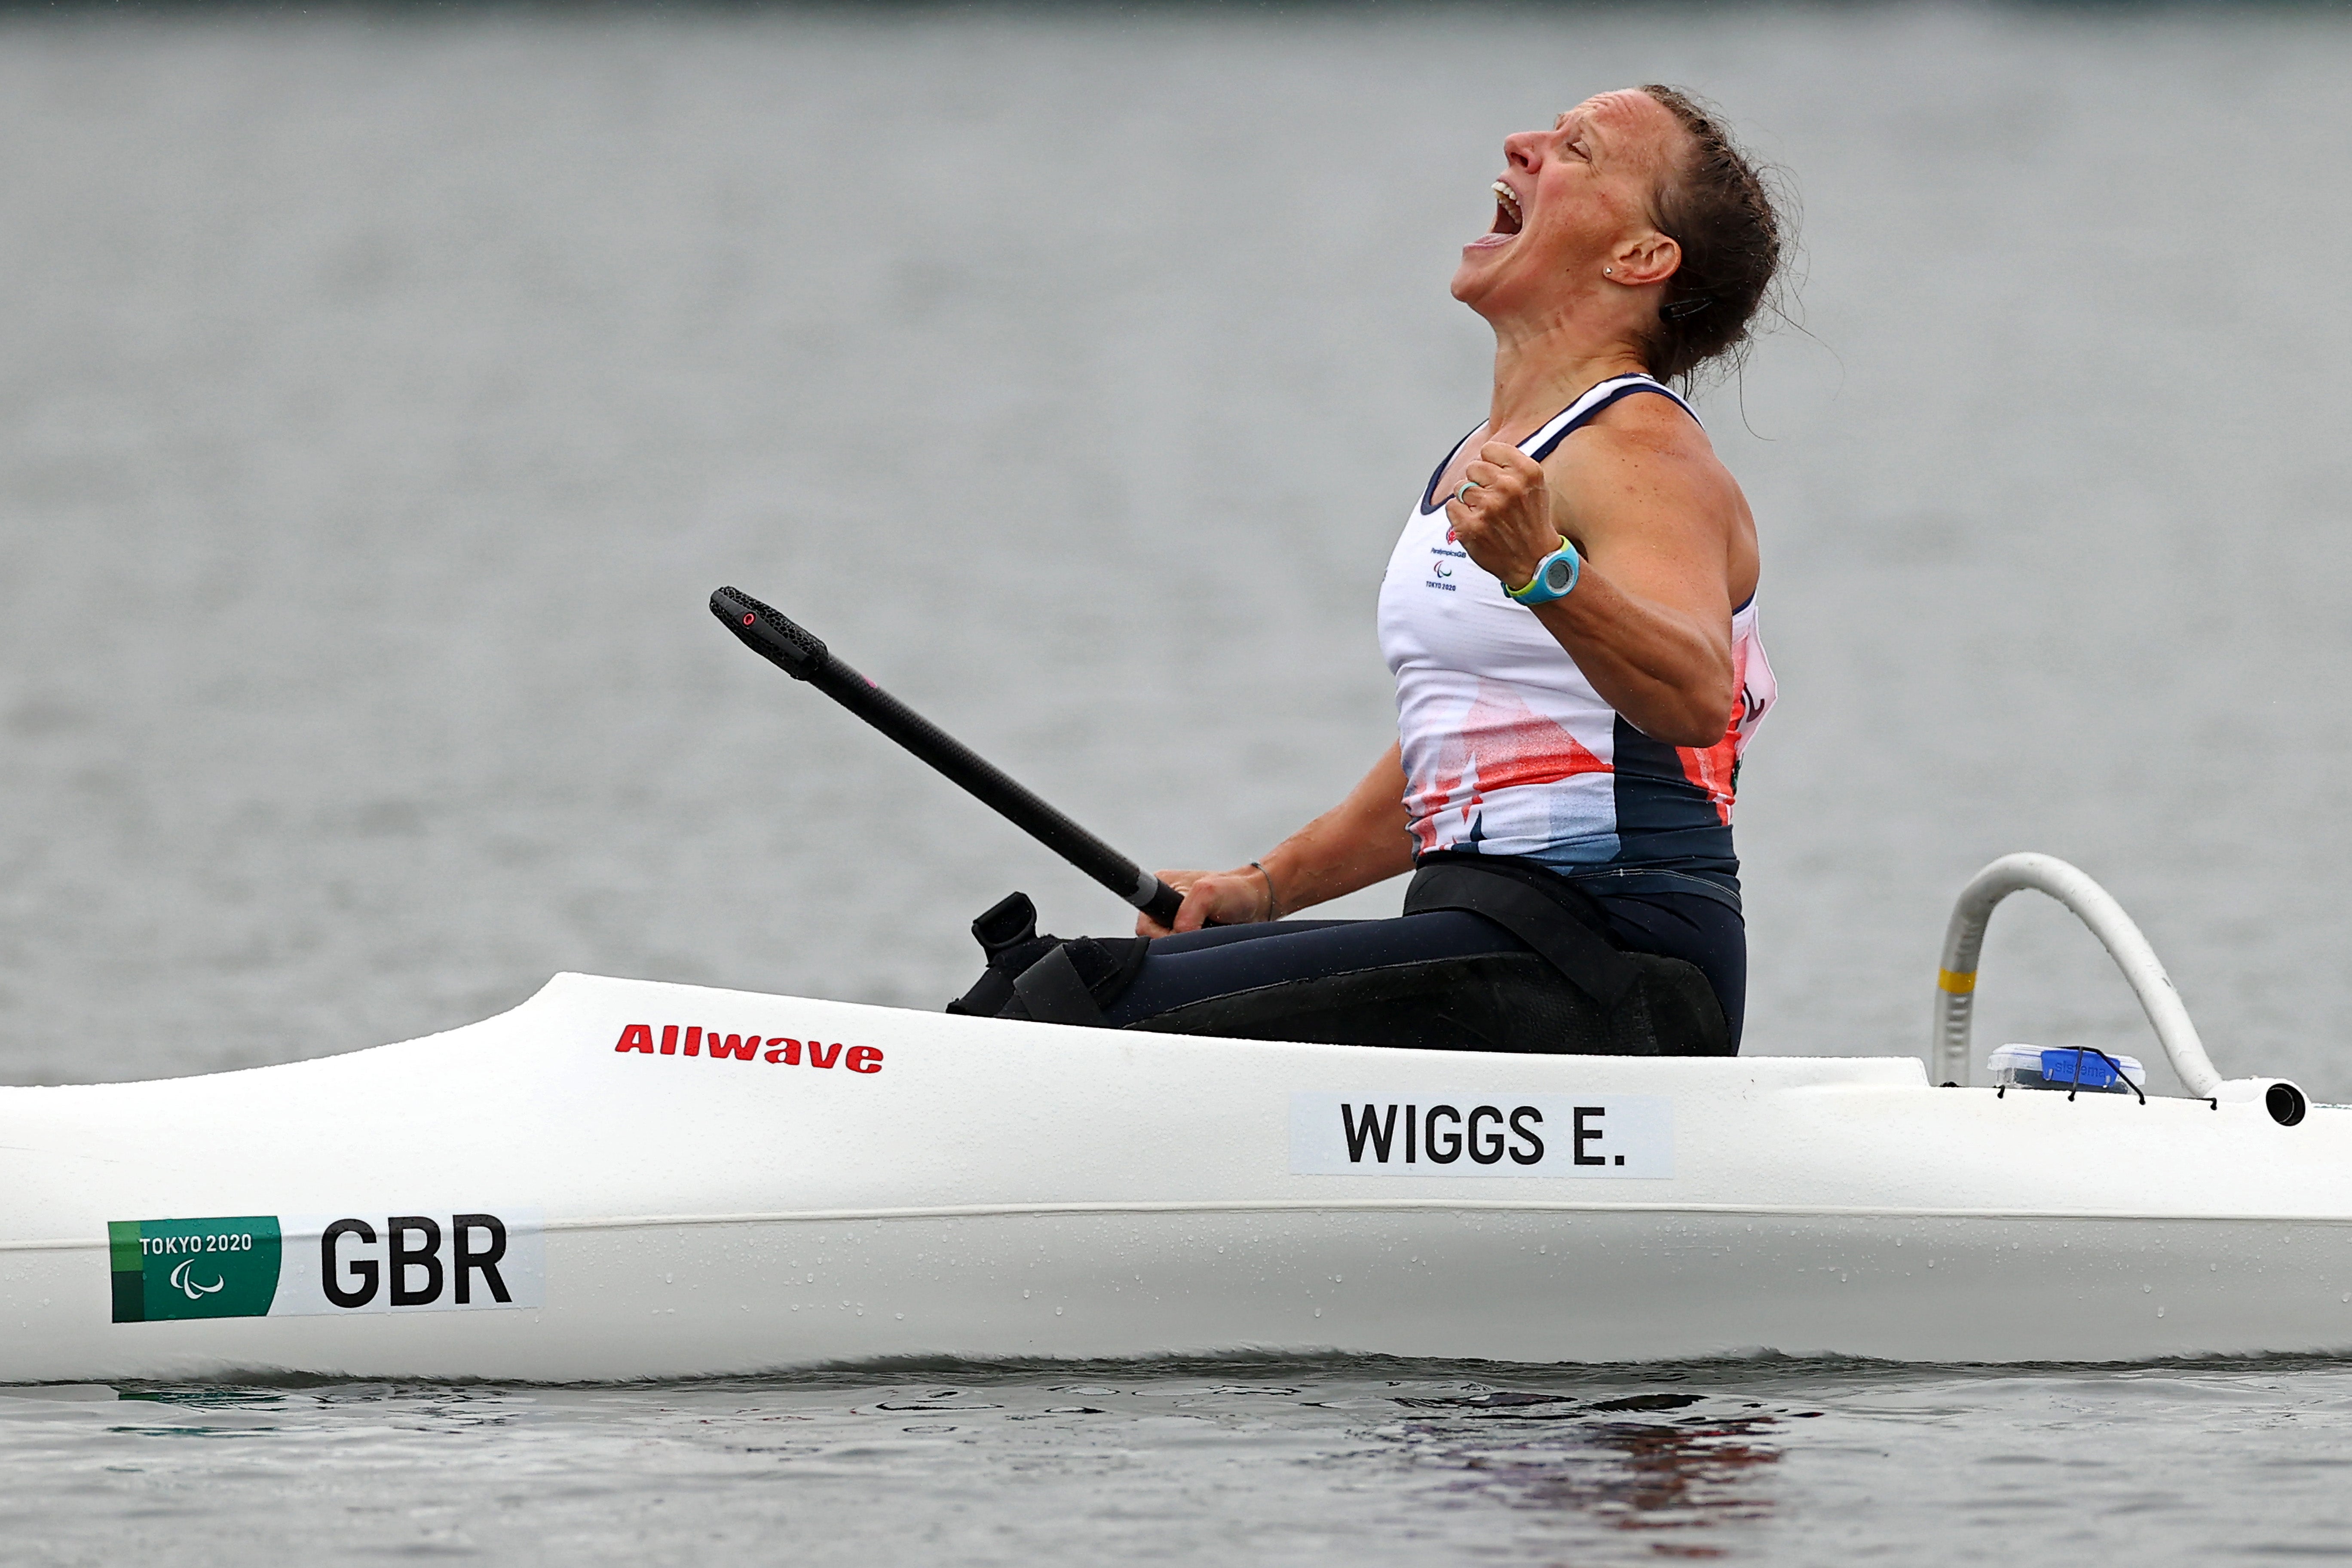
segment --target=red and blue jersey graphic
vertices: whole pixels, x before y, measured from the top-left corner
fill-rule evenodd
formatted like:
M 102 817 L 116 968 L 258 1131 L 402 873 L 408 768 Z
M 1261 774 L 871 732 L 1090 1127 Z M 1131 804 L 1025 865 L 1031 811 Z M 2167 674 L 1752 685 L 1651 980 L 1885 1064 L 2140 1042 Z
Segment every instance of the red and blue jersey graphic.
M 1447 848 L 1525 857 L 1568 870 L 1643 867 L 1736 875 L 1731 824 L 1738 760 L 1777 694 L 1751 600 L 1732 616 L 1736 699 L 1720 741 L 1706 748 L 1675 747 L 1649 738 L 1615 712 L 1538 619 L 1508 599 L 1498 582 L 1469 561 L 1426 491 L 1393 552 L 1380 599 L 1381 648 L 1395 677 L 1409 817 L 1418 853 Z M 1648 378 L 1622 378 L 1598 386 L 1521 446 L 1538 458 L 1609 402 L 1632 393 L 1664 391 Z

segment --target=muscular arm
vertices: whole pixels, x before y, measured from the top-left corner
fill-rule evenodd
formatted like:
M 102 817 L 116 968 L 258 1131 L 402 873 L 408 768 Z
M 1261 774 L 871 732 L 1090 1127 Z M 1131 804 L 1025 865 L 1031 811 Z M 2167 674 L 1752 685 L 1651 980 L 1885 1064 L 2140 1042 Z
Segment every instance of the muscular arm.
M 1752 525 L 1737 489 L 1691 421 L 1664 399 L 1645 396 L 1622 403 L 1540 466 L 1507 443 L 1487 443 L 1466 470 L 1481 486 L 1447 508 L 1460 542 L 1474 561 L 1510 586 L 1524 584 L 1563 534 L 1574 543 L 1585 564 L 1570 595 L 1533 612 L 1609 703 L 1647 735 L 1673 745 L 1702 747 L 1720 742 L 1736 696 L 1729 627 L 1733 604 L 1753 590 L 1756 568 Z
M 1262 858 L 1283 913 L 1288 914 L 1408 871 L 1412 865 L 1400 744 L 1393 744 L 1339 804 L 1313 820 Z M 1162 928 L 1147 916 L 1139 917 L 1137 933 L 1150 937 L 1196 930 L 1208 923 L 1236 924 L 1268 919 L 1267 879 L 1247 865 L 1231 871 L 1161 870 L 1160 878 L 1186 895 L 1173 928 Z

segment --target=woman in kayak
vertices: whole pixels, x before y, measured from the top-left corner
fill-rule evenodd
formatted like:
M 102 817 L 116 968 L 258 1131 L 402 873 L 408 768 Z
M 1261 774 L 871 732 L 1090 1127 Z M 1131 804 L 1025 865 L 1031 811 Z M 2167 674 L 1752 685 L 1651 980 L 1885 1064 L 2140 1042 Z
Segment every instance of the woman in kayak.
M 1775 693 L 1754 620 L 1759 555 L 1750 510 L 1686 404 L 1665 384 L 1741 348 L 1781 258 L 1781 223 L 1765 184 L 1715 117 L 1680 91 L 1655 86 L 1603 94 L 1507 142 L 1491 230 L 1465 247 L 1451 288 L 1496 334 L 1489 416 L 1444 459 L 1410 513 L 1381 589 L 1379 634 L 1397 686 L 1400 736 L 1344 800 L 1255 861 L 1229 871 L 1162 870 L 1184 899 L 1171 930 L 1140 920 L 1149 946 L 1082 942 L 1019 978 L 1013 1015 L 1128 1027 L 1343 1042 L 1507 1049 L 1708 1053 L 1738 1049 L 1747 959 L 1730 820 L 1738 757 Z M 1282 918 L 1411 869 L 1417 872 L 1399 920 L 1332 922 Z

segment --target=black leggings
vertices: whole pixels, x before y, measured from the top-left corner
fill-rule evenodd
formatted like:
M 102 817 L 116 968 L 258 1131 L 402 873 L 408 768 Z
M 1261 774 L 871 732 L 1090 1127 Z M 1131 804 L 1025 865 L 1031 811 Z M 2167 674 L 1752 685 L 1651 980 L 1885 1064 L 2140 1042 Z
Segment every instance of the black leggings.
M 1110 1026 L 1125 1026 L 1195 1002 L 1284 982 L 1412 962 L 1531 951 L 1498 925 L 1468 911 L 1439 910 L 1382 921 L 1297 921 L 1213 928 L 1153 940 L 1136 978 L 1105 1012 Z M 1736 1052 L 1743 1021 L 1747 961 L 1744 921 L 1738 909 L 1712 893 L 1647 887 L 1639 891 L 1610 889 L 1606 877 L 1578 881 L 1601 909 L 1611 934 L 1623 949 L 1687 961 L 1703 973 L 1721 1006 Z

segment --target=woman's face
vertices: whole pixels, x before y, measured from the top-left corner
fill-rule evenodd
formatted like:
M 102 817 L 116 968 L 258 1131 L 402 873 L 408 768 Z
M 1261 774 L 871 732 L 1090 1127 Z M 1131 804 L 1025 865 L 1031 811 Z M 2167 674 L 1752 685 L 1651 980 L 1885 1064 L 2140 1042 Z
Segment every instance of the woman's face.
M 1624 247 L 1655 233 L 1651 217 L 1653 194 L 1670 169 L 1685 132 L 1669 110 L 1638 89 L 1626 89 L 1597 96 L 1562 114 L 1549 131 L 1518 132 L 1505 140 L 1506 169 L 1496 184 L 1496 211 L 1491 230 L 1466 245 L 1452 285 L 1453 295 L 1491 321 L 1544 315 L 1602 285 L 1602 271 Z

